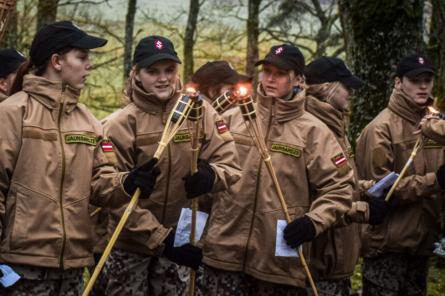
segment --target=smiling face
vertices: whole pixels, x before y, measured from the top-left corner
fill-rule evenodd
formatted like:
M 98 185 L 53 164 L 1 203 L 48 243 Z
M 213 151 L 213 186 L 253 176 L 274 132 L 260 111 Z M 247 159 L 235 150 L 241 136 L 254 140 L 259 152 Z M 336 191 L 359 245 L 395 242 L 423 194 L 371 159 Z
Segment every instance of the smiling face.
M 78 89 L 82 89 L 85 85 L 86 80 L 89 75 L 91 71 L 91 64 L 89 58 L 89 54 L 88 50 L 78 49 L 71 49 L 70 51 L 62 55 L 58 59 L 60 80 L 74 88 Z
M 282 98 L 288 96 L 292 91 L 294 86 L 298 85 L 301 79 L 301 75 L 295 75 L 294 71 L 281 69 L 271 64 L 264 64 L 262 71 L 260 76 L 261 84 L 267 96 L 278 98 Z
M 396 89 L 401 90 L 411 98 L 416 104 L 421 105 L 425 105 L 428 99 L 431 95 L 434 82 L 433 79 L 433 75 L 429 73 L 423 73 L 411 78 L 404 76 L 402 79 L 396 76 L 395 85 Z
M 138 70 L 135 76 L 136 81 L 140 82 L 145 91 L 149 93 L 153 93 L 158 99 L 163 100 L 169 100 L 176 89 L 176 86 L 179 78 L 178 75 L 178 64 L 171 60 L 161 60 L 145 68 Z

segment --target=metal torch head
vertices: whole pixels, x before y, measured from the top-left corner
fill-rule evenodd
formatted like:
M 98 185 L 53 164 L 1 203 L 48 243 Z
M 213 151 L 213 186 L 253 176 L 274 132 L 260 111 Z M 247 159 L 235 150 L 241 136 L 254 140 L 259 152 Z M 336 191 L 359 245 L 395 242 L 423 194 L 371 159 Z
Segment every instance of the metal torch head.
M 197 90 L 196 86 L 194 84 L 190 83 L 186 86 L 186 93 L 190 98 L 192 102 L 191 108 L 190 112 L 188 116 L 188 119 L 192 121 L 196 121 L 202 118 L 202 109 L 203 101 L 202 97 Z
M 232 106 L 234 105 L 236 101 L 236 97 L 232 91 L 227 91 L 213 101 L 212 106 L 219 114 L 222 114 Z
M 189 115 L 193 102 L 192 97 L 187 94 L 183 94 L 176 104 L 172 115 L 171 120 L 174 123 L 176 123 L 184 121 Z
M 253 120 L 256 118 L 256 111 L 255 109 L 253 100 L 251 96 L 250 95 L 248 96 L 243 98 L 237 101 L 239 106 L 244 120 L 248 121 Z

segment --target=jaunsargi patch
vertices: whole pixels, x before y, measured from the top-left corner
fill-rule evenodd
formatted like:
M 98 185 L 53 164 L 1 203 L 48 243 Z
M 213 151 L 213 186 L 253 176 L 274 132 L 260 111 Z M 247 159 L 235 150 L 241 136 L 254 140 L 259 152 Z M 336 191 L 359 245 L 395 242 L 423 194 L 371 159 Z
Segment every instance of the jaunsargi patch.
M 81 134 L 67 134 L 69 135 L 65 135 L 65 143 L 70 144 L 85 144 L 89 145 L 96 146 L 97 142 L 97 137 L 89 135 Z

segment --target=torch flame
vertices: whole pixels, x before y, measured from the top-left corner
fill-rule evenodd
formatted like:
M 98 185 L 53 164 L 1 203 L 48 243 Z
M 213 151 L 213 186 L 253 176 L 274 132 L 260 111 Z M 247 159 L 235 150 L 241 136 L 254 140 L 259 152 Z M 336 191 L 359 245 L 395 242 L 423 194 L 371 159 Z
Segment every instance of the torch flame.
M 440 113 L 439 110 L 438 110 L 431 106 L 428 106 L 428 112 L 431 114 L 438 114 Z
M 186 90 L 186 92 L 191 93 L 195 93 L 196 91 L 196 89 L 192 87 L 187 87 Z
M 236 87 L 236 91 L 235 89 L 236 96 L 240 98 L 244 98 L 250 95 L 251 93 L 252 86 L 249 84 L 243 83 L 245 84 L 237 84 Z
M 240 96 L 244 96 L 248 94 L 248 89 L 245 87 L 244 86 L 240 86 L 238 90 L 238 91 L 240 95 Z

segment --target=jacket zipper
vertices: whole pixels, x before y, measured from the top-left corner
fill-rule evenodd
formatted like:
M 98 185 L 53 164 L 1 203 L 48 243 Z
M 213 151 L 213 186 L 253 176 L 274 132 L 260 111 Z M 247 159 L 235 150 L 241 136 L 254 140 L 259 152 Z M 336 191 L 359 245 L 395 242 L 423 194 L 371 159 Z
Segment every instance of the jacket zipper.
M 63 205 L 63 187 L 65 175 L 65 168 L 66 164 L 62 133 L 61 130 L 61 121 L 63 113 L 64 101 L 63 94 L 66 86 L 62 86 L 62 90 L 61 99 L 59 107 L 58 122 L 58 127 L 59 141 L 61 149 L 62 161 L 62 172 L 60 184 L 59 197 L 59 202 L 61 215 L 62 229 L 63 236 L 61 252 L 60 259 L 60 268 L 63 269 L 64 267 L 63 261 L 65 249 L 66 241 L 66 233 L 64 216 Z
M 263 160 L 260 155 L 260 161 L 259 165 L 257 178 L 256 182 L 254 200 L 254 204 L 251 222 L 248 237 L 246 244 L 243 263 L 243 270 L 245 270 L 247 261 L 248 247 L 251 239 L 253 228 L 255 217 L 257 206 L 258 197 L 259 185 L 261 177 L 261 171 L 263 163 Z M 270 111 L 267 129 L 265 137 L 266 145 L 269 134 L 272 121 L 273 110 L 271 110 Z M 272 107 L 272 109 L 274 108 L 275 104 L 275 100 L 273 100 Z
M 171 153 L 170 144 L 168 144 L 167 147 L 168 159 L 167 176 L 166 185 L 166 189 L 162 214 L 161 221 L 162 224 L 165 224 L 165 219 L 167 208 L 168 201 L 169 197 L 169 190 L 171 174 Z M 166 122 L 165 116 L 166 110 L 166 106 L 164 103 L 162 110 L 161 119 L 164 125 Z

